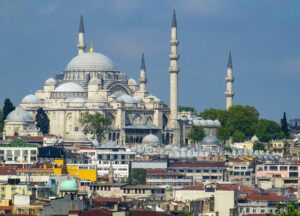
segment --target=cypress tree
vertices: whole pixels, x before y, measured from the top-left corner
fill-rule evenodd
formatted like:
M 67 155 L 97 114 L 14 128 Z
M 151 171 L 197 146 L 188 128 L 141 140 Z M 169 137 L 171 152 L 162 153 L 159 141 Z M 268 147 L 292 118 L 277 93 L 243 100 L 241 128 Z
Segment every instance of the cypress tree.
M 11 111 L 15 110 L 15 106 L 13 104 L 10 100 L 9 98 L 6 98 L 4 102 L 3 111 L 3 121 L 6 120 L 6 119 L 8 115 Z
M 36 116 L 36 127 L 44 134 L 48 134 L 49 132 L 49 123 L 50 123 L 49 119 L 47 115 L 43 109 L 44 108 L 38 108 Z
M 285 111 L 283 114 L 283 118 L 281 120 L 281 128 L 286 138 L 290 137 L 289 136 L 288 125 Z

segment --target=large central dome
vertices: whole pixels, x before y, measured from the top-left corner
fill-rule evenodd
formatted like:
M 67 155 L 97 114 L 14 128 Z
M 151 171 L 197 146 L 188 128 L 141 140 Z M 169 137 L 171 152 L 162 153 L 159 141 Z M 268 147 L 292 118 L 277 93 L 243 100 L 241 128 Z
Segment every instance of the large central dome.
M 77 70 L 94 71 L 116 71 L 116 68 L 113 62 L 106 56 L 100 53 L 94 52 L 88 52 L 76 56 L 70 61 L 66 68 L 67 71 Z

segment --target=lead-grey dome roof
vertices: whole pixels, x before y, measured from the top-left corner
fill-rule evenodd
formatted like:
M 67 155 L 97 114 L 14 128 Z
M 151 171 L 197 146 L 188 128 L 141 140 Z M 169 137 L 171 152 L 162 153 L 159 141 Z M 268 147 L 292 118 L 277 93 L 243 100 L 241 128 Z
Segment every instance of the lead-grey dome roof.
M 76 56 L 70 61 L 66 68 L 67 71 L 77 70 L 94 71 L 116 71 L 116 68 L 113 62 L 106 56 L 100 53 L 94 52 L 88 52 Z
M 44 84 L 44 85 L 49 86 L 55 86 L 56 84 L 56 80 L 52 78 L 50 78 L 46 80 Z
M 86 91 L 78 84 L 73 82 L 66 82 L 68 83 L 64 83 L 58 86 L 54 91 L 57 92 L 82 92 Z
M 36 95 L 30 94 L 26 96 L 22 99 L 21 103 L 32 104 L 39 103 L 40 101 L 40 100 Z
M 16 107 L 16 109 L 11 112 L 10 112 L 5 121 L 8 122 L 32 122 L 34 121 L 33 117 L 29 114 L 30 113 L 24 110 L 20 107 Z
M 149 134 L 145 136 L 142 141 L 143 144 L 160 144 L 160 141 L 158 137 L 152 134 Z
M 202 144 L 207 145 L 207 144 L 211 145 L 211 144 L 215 145 L 219 145 L 219 141 L 218 140 L 215 136 L 211 135 L 207 135 L 209 136 L 204 137 L 203 141 L 202 139 Z

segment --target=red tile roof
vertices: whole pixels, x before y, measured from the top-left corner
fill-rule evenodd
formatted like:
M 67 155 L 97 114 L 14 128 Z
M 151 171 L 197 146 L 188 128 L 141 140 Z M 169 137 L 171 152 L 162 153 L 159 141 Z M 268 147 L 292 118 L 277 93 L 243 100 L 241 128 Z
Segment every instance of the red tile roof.
M 258 193 L 254 194 L 255 193 L 248 195 L 244 198 L 247 200 L 252 201 L 291 201 L 294 199 L 289 198 L 289 197 L 277 195 L 272 193 Z
M 169 216 L 171 215 L 166 213 L 160 212 L 156 212 L 151 210 L 145 209 L 134 209 L 130 211 L 130 216 Z
M 180 190 L 204 190 L 204 185 L 190 185 L 192 186 L 188 186 L 183 188 L 177 189 Z
M 79 215 L 80 216 L 112 216 L 112 212 L 108 210 L 104 209 L 95 209 L 93 210 L 80 212 Z
M 19 166 L 6 165 L 4 166 L 0 166 L 0 175 L 16 175 L 16 172 Z

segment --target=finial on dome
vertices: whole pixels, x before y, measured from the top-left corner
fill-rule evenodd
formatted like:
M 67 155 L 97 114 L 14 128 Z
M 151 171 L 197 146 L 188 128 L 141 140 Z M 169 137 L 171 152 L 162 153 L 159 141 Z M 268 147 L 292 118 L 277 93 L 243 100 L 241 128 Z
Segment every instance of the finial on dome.
M 92 40 L 91 43 L 90 47 L 89 52 L 92 52 L 90 53 L 94 52 L 93 44 Z

